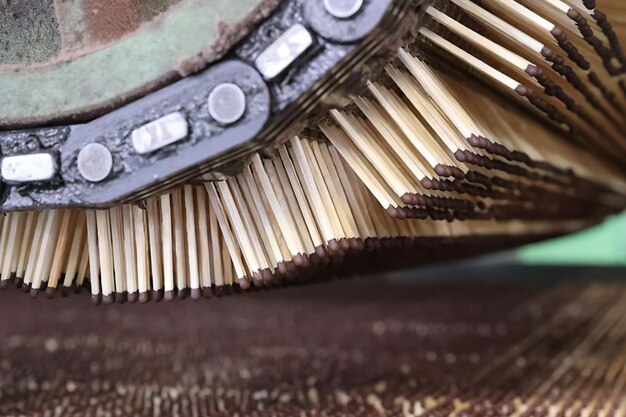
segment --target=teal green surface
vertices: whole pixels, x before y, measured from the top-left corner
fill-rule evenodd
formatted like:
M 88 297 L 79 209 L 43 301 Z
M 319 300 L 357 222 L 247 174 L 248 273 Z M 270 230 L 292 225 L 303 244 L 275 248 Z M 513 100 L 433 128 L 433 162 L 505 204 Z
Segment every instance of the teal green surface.
M 522 262 L 534 264 L 583 265 L 626 265 L 626 213 L 612 218 L 595 227 L 566 237 L 528 246 L 519 250 L 518 257 Z

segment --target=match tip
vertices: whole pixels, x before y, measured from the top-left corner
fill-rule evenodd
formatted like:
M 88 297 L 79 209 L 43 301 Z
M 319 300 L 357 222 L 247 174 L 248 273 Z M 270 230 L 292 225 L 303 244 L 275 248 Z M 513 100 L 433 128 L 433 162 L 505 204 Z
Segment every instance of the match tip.
M 101 304 L 101 296 L 98 294 L 92 294 L 91 299 L 92 297 L 92 303 L 97 306 Z
M 186 299 L 189 295 L 189 290 L 188 288 L 178 289 L 178 294 L 177 294 L 179 299 L 182 300 Z
M 301 254 L 297 254 L 293 259 L 294 264 L 299 267 L 307 267 L 309 264 L 308 257 L 305 255 Z
M 200 288 L 192 288 L 190 294 L 190 298 L 195 301 L 199 300 L 202 296 L 202 293 Z
M 115 302 L 119 304 L 122 304 L 126 302 L 128 298 L 128 293 L 125 291 L 121 292 L 116 292 L 115 295 Z
M 153 301 L 158 302 L 162 301 L 163 297 L 163 293 L 164 293 L 163 289 L 158 289 L 160 290 L 152 290 L 151 297 Z
M 54 287 L 48 286 L 45 291 L 46 297 L 49 298 L 53 298 L 56 292 L 56 287 Z
M 239 287 L 243 290 L 247 290 L 249 289 L 251 285 L 250 281 L 245 278 L 239 278 L 238 281 Z M 214 293 L 217 297 L 221 297 L 223 293 L 223 288 L 221 287 L 216 287 Z
M 567 15 L 570 19 L 575 20 L 581 18 L 581 14 L 576 10 L 572 8 L 570 8 L 567 13 Z
M 138 298 L 139 302 L 143 304 L 147 303 L 150 299 L 149 294 L 150 296 L 149 292 L 145 291 L 147 292 L 140 292 Z

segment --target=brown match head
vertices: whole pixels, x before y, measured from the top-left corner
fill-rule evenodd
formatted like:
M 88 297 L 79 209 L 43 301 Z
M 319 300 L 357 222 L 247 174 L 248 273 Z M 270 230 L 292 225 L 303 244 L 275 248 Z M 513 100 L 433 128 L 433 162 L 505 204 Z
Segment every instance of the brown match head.
M 190 298 L 195 301 L 199 300 L 202 296 L 202 292 L 200 288 L 192 288 L 190 294 Z
M 61 289 L 61 296 L 64 298 L 69 296 L 70 292 L 72 292 L 73 288 L 73 287 L 70 286 L 70 287 L 63 286 Z
M 353 239 L 349 239 L 351 249 L 355 252 L 362 252 L 364 249 L 364 242 L 362 238 L 351 238 Z
M 274 275 L 270 269 L 268 268 L 267 268 L 260 271 L 261 272 L 261 276 L 263 281 L 266 286 L 269 286 L 274 283 Z
M 53 298 L 56 292 L 56 287 L 54 287 L 48 286 L 45 291 L 45 294 L 48 299 Z
M 371 251 L 375 251 L 379 249 L 380 249 L 381 245 L 379 239 L 375 238 L 367 238 L 365 241 L 365 246 L 366 250 Z
M 164 293 L 163 289 L 158 289 L 160 290 L 152 290 L 151 295 L 152 300 L 156 302 L 160 302 L 163 298 L 163 293 Z
M 467 141 L 470 145 L 475 147 L 482 146 L 482 142 L 481 138 L 473 134 L 466 138 Z
M 298 274 L 298 269 L 294 263 L 292 262 L 288 262 L 286 263 L 287 271 L 287 279 L 294 279 Z
M 338 257 L 344 256 L 344 254 L 337 240 L 333 239 L 327 243 L 328 247 L 328 251 L 331 257 L 332 256 L 340 256 Z
M 115 299 L 113 294 L 102 295 L 102 303 L 106 305 L 108 305 L 113 304 L 113 303 Z
M 115 295 L 115 302 L 119 304 L 125 304 L 128 298 L 128 295 L 127 291 L 122 291 L 124 292 L 116 292 Z
M 213 288 L 213 292 L 214 296 L 219 298 L 223 296 L 224 294 L 224 287 L 222 286 L 217 286 Z M 250 283 L 246 280 L 242 278 L 242 279 L 239 280 L 241 288 L 246 289 L 250 287 Z M 247 285 L 246 287 L 243 287 L 242 284 Z
M 347 252 L 351 249 L 350 244 L 348 240 L 344 238 L 343 238 L 339 240 L 339 244 L 341 248 L 344 252 Z
M 245 278 L 239 278 L 238 281 L 239 287 L 243 290 L 247 290 L 249 289 L 251 285 L 250 281 Z M 215 289 L 214 294 L 218 297 L 220 297 L 223 293 L 223 287 L 219 286 L 221 287 L 215 287 Z
M 203 297 L 208 299 L 212 297 L 212 289 L 209 285 L 209 287 L 202 287 L 202 293 Z
M 426 189 L 432 189 L 435 187 L 433 181 L 429 178 L 425 177 L 421 179 L 420 182 Z
M 129 292 L 128 295 L 127 300 L 128 298 L 128 302 L 132 303 L 136 303 L 138 300 L 138 292 Z
M 92 294 L 91 299 L 92 297 L 92 303 L 97 306 L 101 304 L 101 296 L 98 294 Z
M 2 279 L 4 280 L 0 280 L 0 288 L 3 289 L 8 287 L 10 282 L 10 279 Z
M 139 295 L 138 299 L 140 303 L 144 304 L 148 302 L 150 299 L 150 293 L 146 291 L 147 292 L 140 292 Z
M 541 51 L 542 56 L 545 58 L 549 60 L 551 60 L 553 59 L 555 54 L 554 53 L 551 49 L 545 46 L 544 46 Z
M 264 286 L 264 282 L 260 272 L 259 271 L 255 271 L 252 276 L 252 281 L 255 287 L 262 287 Z
M 408 205 L 414 205 L 415 203 L 415 199 L 413 195 L 409 193 L 405 193 L 401 198 L 402 202 Z
M 453 178 L 457 180 L 464 180 L 465 178 L 465 174 L 460 168 L 456 167 L 449 167 L 450 170 Z
M 16 288 L 21 288 L 23 284 L 23 278 L 15 276 L 14 281 Z
M 277 264 L 276 268 L 279 274 L 284 275 L 288 272 L 286 263 L 283 261 L 282 261 Z
M 387 214 L 390 216 L 395 218 L 397 214 L 397 212 L 396 207 L 389 205 L 386 209 Z
M 444 177 L 449 177 L 450 175 L 450 173 L 448 169 L 444 165 L 438 164 L 435 167 L 435 171 L 437 175 Z
M 29 292 L 31 297 L 34 298 L 36 298 L 38 296 L 39 290 L 35 288 L 31 288 Z
M 175 298 L 175 294 L 174 291 L 164 291 L 164 295 L 163 297 L 165 301 L 171 301 Z M 129 302 L 130 300 L 130 293 L 129 295 Z
M 515 90 L 520 96 L 526 97 L 530 95 L 530 90 L 526 87 L 520 84 L 520 85 L 517 86 Z
M 536 66 L 532 64 L 529 64 L 526 69 L 525 71 L 529 76 L 533 77 L 537 77 L 541 73 L 540 69 Z
M 550 32 L 557 41 L 562 42 L 566 40 L 567 40 L 567 38 L 563 31 L 563 30 L 558 27 L 554 27 Z
M 468 159 L 464 151 L 460 150 L 455 151 L 455 153 L 454 154 L 456 159 L 460 162 L 467 162 Z
M 570 19 L 575 20 L 577 20 L 581 18 L 582 17 L 580 13 L 576 10 L 572 8 L 570 8 L 567 13 L 567 15 Z
M 321 245 L 316 247 L 315 248 L 315 255 L 321 259 L 326 258 L 328 254 L 325 247 Z
M 301 267 L 305 267 L 309 266 L 309 261 L 307 256 L 302 254 L 297 254 L 297 255 L 293 257 L 293 261 L 296 266 Z
M 186 299 L 189 295 L 189 289 L 185 288 L 183 289 L 179 289 L 177 295 L 180 300 L 182 300 Z
M 583 0 L 583 3 L 585 7 L 589 10 L 592 10 L 596 8 L 596 0 Z

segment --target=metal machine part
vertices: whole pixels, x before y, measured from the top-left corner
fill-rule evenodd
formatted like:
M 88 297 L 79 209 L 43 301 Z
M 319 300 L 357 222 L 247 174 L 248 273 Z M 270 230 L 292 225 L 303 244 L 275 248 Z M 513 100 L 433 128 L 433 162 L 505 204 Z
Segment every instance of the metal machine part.
M 272 15 L 259 25 L 222 60 L 200 71 L 84 124 L 16 130 L 0 132 L 0 150 L 4 159 L 45 154 L 55 162 L 45 172 L 30 178 L 18 175 L 3 177 L 4 191 L 0 211 L 74 206 L 81 207 L 104 207 L 141 198 L 180 182 L 198 177 L 215 178 L 251 153 L 270 146 L 296 132 L 313 117 L 319 117 L 332 104 L 333 94 L 341 96 L 342 88 L 352 84 L 370 58 L 396 45 L 403 33 L 410 25 L 407 14 L 414 16 L 415 7 L 411 2 L 396 0 L 291 0 L 282 2 Z

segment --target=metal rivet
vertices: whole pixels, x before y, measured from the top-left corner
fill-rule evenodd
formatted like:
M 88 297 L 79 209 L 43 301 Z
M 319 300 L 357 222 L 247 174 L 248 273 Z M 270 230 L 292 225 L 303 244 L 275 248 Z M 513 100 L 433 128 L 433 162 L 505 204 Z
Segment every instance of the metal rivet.
M 98 182 L 103 180 L 111 173 L 113 162 L 112 154 L 104 145 L 97 143 L 90 143 L 82 148 L 78 155 L 77 163 L 80 174 L 87 180 L 91 182 Z
M 131 138 L 134 149 L 140 154 L 144 154 L 152 152 L 185 138 L 188 134 L 189 128 L 188 123 L 183 114 L 179 112 L 174 112 L 160 118 L 136 129 L 131 134 Z
M 244 93 L 237 85 L 230 83 L 222 83 L 215 87 L 211 92 L 208 98 L 208 109 L 212 118 L 219 123 L 226 125 L 234 123 L 241 119 L 246 110 L 246 98 Z
M 323 4 L 327 12 L 333 16 L 340 19 L 345 19 L 349 18 L 353 16 L 360 11 L 363 5 L 363 0 L 323 0 Z
M 269 81 L 273 80 L 290 66 L 305 52 L 312 46 L 314 41 L 313 36 L 309 30 L 300 23 L 296 23 L 284 32 L 270 45 L 265 50 L 259 54 L 255 60 L 255 66 L 264 78 Z
M 12 156 L 7 156 L 2 160 L 0 169 L 3 181 L 10 183 L 17 183 L 41 181 L 47 181 L 52 179 L 56 174 L 58 170 L 57 164 L 54 157 L 48 153 L 31 154 Z

